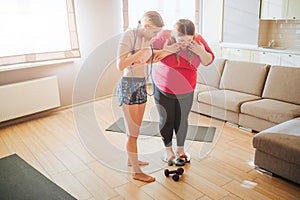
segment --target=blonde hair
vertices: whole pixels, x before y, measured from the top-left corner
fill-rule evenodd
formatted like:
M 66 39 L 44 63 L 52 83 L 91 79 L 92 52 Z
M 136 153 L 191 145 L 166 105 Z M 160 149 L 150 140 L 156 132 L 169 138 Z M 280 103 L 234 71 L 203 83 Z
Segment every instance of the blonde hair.
M 151 26 L 156 27 L 160 27 L 160 28 L 164 26 L 164 24 L 163 20 L 161 16 L 158 12 L 154 11 L 150 11 L 146 12 L 143 16 L 141 20 L 144 24 L 149 24 Z

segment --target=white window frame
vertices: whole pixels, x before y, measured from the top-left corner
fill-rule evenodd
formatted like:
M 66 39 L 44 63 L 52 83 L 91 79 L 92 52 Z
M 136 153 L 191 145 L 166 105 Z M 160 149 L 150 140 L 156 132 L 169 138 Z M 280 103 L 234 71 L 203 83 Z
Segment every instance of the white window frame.
M 80 58 L 81 56 L 79 46 L 78 35 L 77 33 L 76 20 L 74 4 L 74 0 L 66 0 L 67 7 L 67 11 L 69 32 L 70 44 L 71 48 L 62 51 L 48 52 L 43 52 L 31 53 L 19 55 L 12 55 L 0 57 L 0 69 L 6 66 L 14 65 L 19 64 L 32 63 L 46 61 L 55 61 L 65 59 Z
M 129 24 L 128 7 L 128 1 L 130 0 L 123 0 L 123 29 L 124 31 L 129 28 Z M 195 0 L 195 18 L 193 22 L 194 22 L 195 26 L 195 27 L 198 33 L 200 31 L 199 27 L 200 21 L 200 0 Z

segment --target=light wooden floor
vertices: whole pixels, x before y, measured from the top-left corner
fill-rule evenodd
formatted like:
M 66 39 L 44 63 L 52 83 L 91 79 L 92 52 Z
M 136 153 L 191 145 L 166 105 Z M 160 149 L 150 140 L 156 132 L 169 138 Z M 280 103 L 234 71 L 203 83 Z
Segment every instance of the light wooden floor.
M 187 142 L 186 147 L 192 156 L 192 161 L 184 167 L 185 172 L 178 182 L 164 176 L 163 169 L 168 167 L 160 159 L 160 153 L 163 149 L 161 139 L 157 137 L 141 137 L 139 141 L 139 149 L 141 157 L 149 161 L 151 165 L 142 168 L 156 177 L 156 182 L 148 184 L 130 179 L 130 168 L 126 166 L 126 155 L 124 150 L 126 138 L 124 134 L 103 131 L 121 115 L 121 110 L 115 107 L 115 99 L 107 98 L 96 102 L 56 112 L 48 116 L 0 129 L 0 158 L 16 153 L 35 168 L 78 199 L 161 199 L 197 199 L 201 200 L 216 199 L 300 199 L 300 186 L 277 177 L 273 177 L 254 169 L 253 162 L 254 149 L 252 147 L 252 140 L 253 134 L 231 126 L 221 121 L 194 113 L 190 114 L 189 122 L 194 125 L 215 126 L 217 130 L 213 143 Z M 158 117 L 151 96 L 148 102 L 144 119 L 157 121 Z M 99 129 L 102 134 L 95 134 Z M 95 123 L 98 127 L 94 128 Z

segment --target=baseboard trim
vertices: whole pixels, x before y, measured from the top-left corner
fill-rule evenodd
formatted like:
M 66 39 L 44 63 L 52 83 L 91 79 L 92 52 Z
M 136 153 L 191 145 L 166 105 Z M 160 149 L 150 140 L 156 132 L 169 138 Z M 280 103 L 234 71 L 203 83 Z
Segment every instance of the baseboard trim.
M 255 166 L 255 170 L 256 170 L 270 176 L 273 176 L 273 173 L 269 171 L 259 167 L 260 166 Z
M 233 122 L 226 121 L 226 124 L 237 128 L 239 127 L 239 125 Z
M 244 131 L 252 133 L 254 131 L 250 128 L 242 126 L 238 126 L 238 128 Z

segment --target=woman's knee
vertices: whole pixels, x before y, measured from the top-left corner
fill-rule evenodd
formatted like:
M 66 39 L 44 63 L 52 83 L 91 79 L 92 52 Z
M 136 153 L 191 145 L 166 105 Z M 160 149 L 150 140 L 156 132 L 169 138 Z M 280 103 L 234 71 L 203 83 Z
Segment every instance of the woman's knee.
M 140 126 L 131 121 L 131 122 L 125 124 L 126 129 L 126 133 L 128 136 L 137 137 L 138 137 L 140 129 Z

